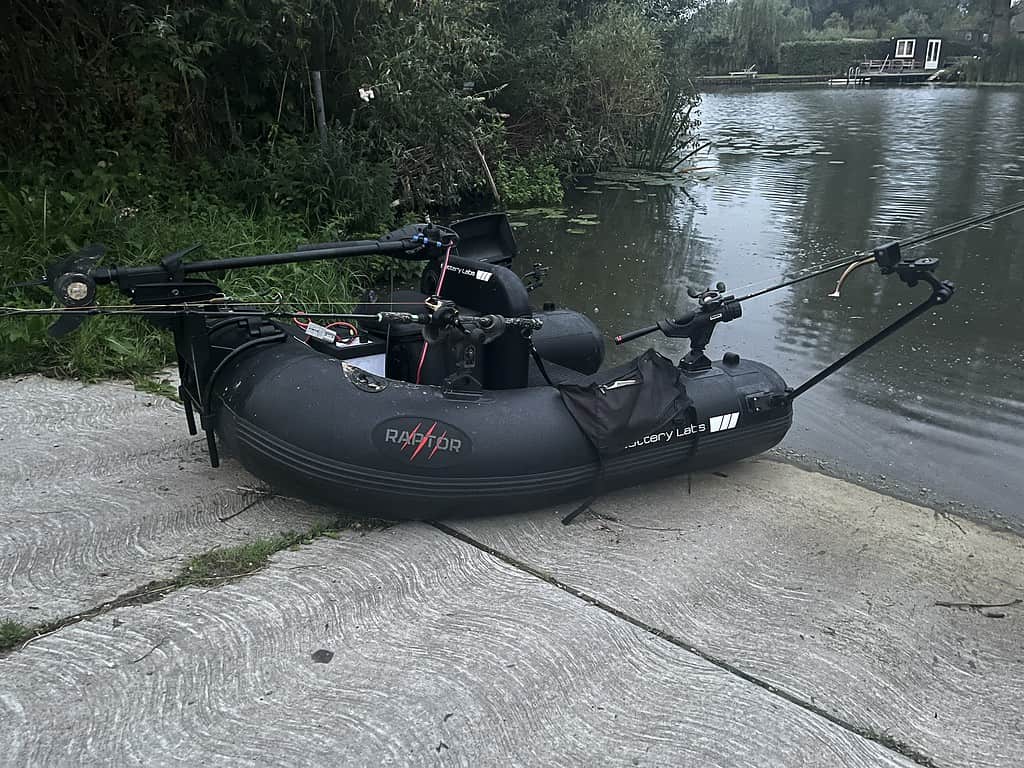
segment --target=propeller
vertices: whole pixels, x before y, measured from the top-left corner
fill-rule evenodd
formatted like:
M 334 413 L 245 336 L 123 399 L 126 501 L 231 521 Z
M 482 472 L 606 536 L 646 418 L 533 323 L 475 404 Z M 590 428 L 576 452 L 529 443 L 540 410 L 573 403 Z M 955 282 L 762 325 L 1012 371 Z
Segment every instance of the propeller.
M 101 245 L 89 245 L 76 252 L 68 254 L 62 259 L 47 267 L 45 283 L 51 290 L 59 303 L 65 307 L 78 308 L 93 306 L 95 302 L 97 287 L 91 273 L 105 253 L 105 248 Z M 54 337 L 60 337 L 78 328 L 85 319 L 85 315 L 61 315 L 56 322 L 49 328 L 49 334 Z

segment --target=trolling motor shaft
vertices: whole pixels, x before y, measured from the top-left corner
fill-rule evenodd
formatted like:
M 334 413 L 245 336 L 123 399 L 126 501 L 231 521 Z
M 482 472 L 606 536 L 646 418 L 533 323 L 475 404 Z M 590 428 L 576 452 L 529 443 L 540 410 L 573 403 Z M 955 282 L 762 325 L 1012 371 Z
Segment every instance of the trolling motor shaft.
M 221 296 L 220 288 L 213 281 L 186 277 L 200 273 L 214 273 L 282 264 L 373 255 L 382 255 L 411 260 L 429 260 L 445 249 L 453 247 L 459 240 L 459 234 L 451 229 L 430 224 L 416 224 L 395 230 L 377 240 L 361 240 L 300 246 L 296 251 L 200 261 L 185 261 L 185 257 L 200 249 L 202 245 L 194 245 L 164 256 L 158 264 L 134 267 L 100 267 L 96 265 L 105 252 L 102 246 L 88 246 L 52 265 L 41 280 L 32 283 L 49 287 L 60 304 L 68 309 L 84 309 L 94 306 L 99 285 L 113 284 L 138 307 L 209 302 Z M 50 329 L 51 336 L 61 336 L 78 327 L 87 315 L 63 315 Z

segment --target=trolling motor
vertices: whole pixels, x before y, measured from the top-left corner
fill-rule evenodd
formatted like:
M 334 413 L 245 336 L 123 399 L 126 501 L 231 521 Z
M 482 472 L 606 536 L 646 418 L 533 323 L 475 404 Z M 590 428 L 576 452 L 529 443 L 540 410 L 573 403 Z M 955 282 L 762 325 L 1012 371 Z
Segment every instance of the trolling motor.
M 156 325 L 173 330 L 181 384 L 178 393 L 183 405 L 190 434 L 197 434 L 196 410 L 200 428 L 205 432 L 212 466 L 218 466 L 219 460 L 210 408 L 210 388 L 219 371 L 234 357 L 256 346 L 284 341 L 288 334 L 265 322 L 273 316 L 288 316 L 281 312 L 236 311 L 226 300 L 218 285 L 210 279 L 187 277 L 197 273 L 220 273 L 228 270 L 372 255 L 387 255 L 401 259 L 426 261 L 437 258 L 458 244 L 459 234 L 454 230 L 429 223 L 410 225 L 393 231 L 379 239 L 305 245 L 292 252 L 188 262 L 186 258 L 203 247 L 196 244 L 163 257 L 157 265 L 133 267 L 97 267 L 104 250 L 102 246 L 90 246 L 53 264 L 42 278 L 11 287 L 46 286 L 62 307 L 57 310 L 15 310 L 15 314 L 56 314 L 58 318 L 48 331 L 55 338 L 75 330 L 88 316 L 104 314 L 140 314 Z M 213 328 L 208 323 L 211 314 L 221 318 L 220 324 L 242 322 L 247 324 L 250 340 L 220 358 L 210 341 Z M 99 285 L 115 285 L 138 309 L 101 307 L 95 304 Z
M 197 244 L 167 255 L 156 265 L 136 267 L 97 267 L 104 252 L 102 245 L 89 246 L 49 267 L 43 279 L 20 285 L 35 285 L 48 287 L 63 308 L 83 311 L 63 313 L 50 329 L 50 335 L 61 336 L 75 329 L 91 314 L 88 309 L 95 306 L 98 285 L 113 284 L 141 309 L 173 308 L 183 304 L 198 304 L 222 301 L 224 297 L 218 285 L 211 280 L 191 278 L 187 275 L 319 260 L 328 260 L 371 255 L 386 255 L 402 259 L 422 261 L 433 259 L 458 243 L 459 235 L 452 229 L 428 223 L 411 225 L 393 231 L 378 240 L 349 241 L 302 246 L 291 252 L 200 261 L 185 261 L 186 257 L 200 250 L 203 245 Z M 167 327 L 173 327 L 172 318 L 168 318 Z M 160 318 L 160 312 L 154 312 L 152 318 Z

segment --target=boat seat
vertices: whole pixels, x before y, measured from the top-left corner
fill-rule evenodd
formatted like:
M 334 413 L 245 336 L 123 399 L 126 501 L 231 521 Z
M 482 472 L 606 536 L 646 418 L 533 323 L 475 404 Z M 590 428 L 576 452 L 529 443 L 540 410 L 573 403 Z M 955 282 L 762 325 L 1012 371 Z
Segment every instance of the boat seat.
M 510 317 L 532 316 L 528 294 L 519 277 L 503 266 L 452 256 L 449 261 L 441 293 L 442 298 L 454 301 L 464 314 L 492 313 Z M 529 383 L 530 341 L 513 329 L 483 347 L 483 388 L 493 390 L 523 388 Z M 422 328 L 414 324 L 383 326 L 371 320 L 361 324 L 370 337 L 388 340 L 388 376 L 414 381 L 422 349 Z M 355 309 L 357 314 L 370 314 L 385 310 L 417 312 L 425 311 L 424 302 L 428 295 L 417 291 L 399 290 L 380 297 L 375 304 L 364 303 Z M 452 371 L 446 370 L 444 350 L 430 347 L 420 377 L 420 383 L 439 385 Z M 440 264 L 432 261 L 425 271 L 439 273 Z
M 423 350 L 422 326 L 414 323 L 401 323 L 383 324 L 371 319 L 359 321 L 363 332 L 371 339 L 385 343 L 385 370 L 388 378 L 414 382 L 417 378 L 417 371 Z M 380 297 L 369 295 L 364 297 L 364 302 L 356 307 L 355 314 L 374 314 L 384 311 L 423 313 L 427 311 L 424 303 L 427 295 L 411 290 L 398 290 Z M 439 385 L 448 374 L 444 350 L 434 346 L 428 346 L 419 377 L 422 384 Z

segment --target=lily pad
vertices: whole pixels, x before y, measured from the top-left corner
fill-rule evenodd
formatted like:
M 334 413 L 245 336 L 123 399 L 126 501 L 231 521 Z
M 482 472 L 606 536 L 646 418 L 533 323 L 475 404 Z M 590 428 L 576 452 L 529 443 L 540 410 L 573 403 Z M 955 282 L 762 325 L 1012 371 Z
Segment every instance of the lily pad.
M 591 219 L 577 218 L 571 218 L 568 223 L 583 226 L 596 226 L 599 222 Z
M 570 228 L 566 230 L 566 234 L 580 235 L 587 234 L 587 230 L 583 229 L 575 228 Z
M 546 217 L 554 215 L 564 215 L 566 209 L 553 207 L 535 207 L 524 209 L 509 211 L 517 216 L 542 216 Z

